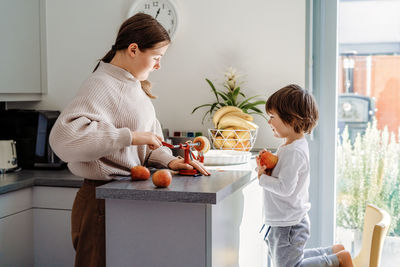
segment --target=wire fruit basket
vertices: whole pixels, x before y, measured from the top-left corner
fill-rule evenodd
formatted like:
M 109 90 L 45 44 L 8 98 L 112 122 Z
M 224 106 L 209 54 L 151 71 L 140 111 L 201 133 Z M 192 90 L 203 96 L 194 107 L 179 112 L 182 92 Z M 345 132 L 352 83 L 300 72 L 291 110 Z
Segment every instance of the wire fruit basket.
M 208 129 L 209 138 L 214 149 L 226 150 L 249 151 L 253 148 L 257 135 L 258 129 L 250 130 L 228 129 Z

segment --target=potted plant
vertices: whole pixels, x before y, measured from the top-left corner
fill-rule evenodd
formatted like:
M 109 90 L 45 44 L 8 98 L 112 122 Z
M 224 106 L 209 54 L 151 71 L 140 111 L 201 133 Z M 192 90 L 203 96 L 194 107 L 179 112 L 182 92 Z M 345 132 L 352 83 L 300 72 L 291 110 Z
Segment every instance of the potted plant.
M 206 117 L 210 115 L 215 128 L 209 129 L 209 133 L 214 149 L 228 149 L 249 151 L 253 146 L 256 138 L 258 127 L 253 121 L 253 114 L 259 115 L 265 118 L 263 111 L 257 107 L 260 105 L 265 105 L 266 101 L 258 99 L 259 95 L 248 97 L 244 94 L 240 86 L 243 82 L 239 82 L 236 69 L 230 67 L 225 74 L 225 80 L 223 84 L 223 89 L 217 89 L 210 80 L 205 78 L 215 96 L 214 102 L 201 105 L 194 108 L 192 114 L 201 108 L 208 108 L 202 119 L 203 124 Z

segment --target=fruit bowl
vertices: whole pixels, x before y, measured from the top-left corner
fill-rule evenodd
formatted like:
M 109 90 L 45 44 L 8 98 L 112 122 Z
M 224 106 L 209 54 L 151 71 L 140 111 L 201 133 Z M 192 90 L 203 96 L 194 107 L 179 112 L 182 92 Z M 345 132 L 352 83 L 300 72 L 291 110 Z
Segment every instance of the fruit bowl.
M 253 148 L 257 135 L 258 129 L 251 130 L 227 129 L 208 129 L 209 138 L 214 149 L 228 150 L 249 151 Z

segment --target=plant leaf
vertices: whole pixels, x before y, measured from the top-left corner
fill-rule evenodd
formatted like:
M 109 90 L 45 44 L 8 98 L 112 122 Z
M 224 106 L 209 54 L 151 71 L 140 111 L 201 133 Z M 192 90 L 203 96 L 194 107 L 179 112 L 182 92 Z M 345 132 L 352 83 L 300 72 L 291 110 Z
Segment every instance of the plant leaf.
M 204 115 L 202 119 L 202 124 L 204 124 L 204 121 L 208 114 L 210 114 L 211 115 L 215 108 L 219 105 L 222 107 L 223 103 L 215 102 L 212 104 L 206 104 L 199 106 L 192 111 L 192 115 L 193 113 L 193 112 L 199 108 L 203 107 L 210 106 L 210 108 Z
M 218 96 L 219 94 L 226 102 L 229 98 L 230 97 L 226 94 L 222 92 L 217 91 Z
M 212 90 L 214 93 L 216 97 L 217 101 L 218 102 L 219 102 L 218 93 L 217 95 L 217 90 L 213 84 L 210 80 L 206 78 L 205 80 L 206 80 L 212 89 Z
M 204 115 L 202 119 L 202 124 L 204 124 L 204 121 L 208 113 L 210 113 L 210 110 L 208 110 Z
M 205 104 L 195 107 L 191 113 L 192 115 L 197 109 L 208 106 L 212 106 L 212 104 Z
M 263 100 L 258 100 L 260 101 L 254 101 L 256 102 L 245 104 L 247 105 L 242 106 L 242 108 L 247 109 L 251 109 L 256 106 L 259 105 L 265 104 L 267 102 Z
M 232 94 L 231 92 L 225 93 L 220 91 L 216 92 L 223 98 L 226 105 L 235 106 L 237 105 L 232 101 Z
M 216 107 L 217 107 L 218 104 L 221 104 L 219 103 L 214 103 L 210 108 L 209 112 L 210 110 L 210 117 L 211 115 Z
M 231 99 L 227 99 L 225 102 L 226 105 L 229 106 L 234 106 L 234 105 Z
M 232 100 L 235 106 L 236 106 L 236 103 L 238 95 L 240 92 L 240 87 L 237 87 L 237 89 L 236 87 L 232 93 Z
M 254 96 L 244 100 L 239 106 L 239 108 L 241 108 L 245 105 L 251 100 L 257 97 L 260 97 L 260 95 L 255 95 L 257 96 Z
M 259 113 L 263 114 L 263 112 L 261 110 L 254 106 L 255 107 L 249 107 L 249 109 L 253 110 Z

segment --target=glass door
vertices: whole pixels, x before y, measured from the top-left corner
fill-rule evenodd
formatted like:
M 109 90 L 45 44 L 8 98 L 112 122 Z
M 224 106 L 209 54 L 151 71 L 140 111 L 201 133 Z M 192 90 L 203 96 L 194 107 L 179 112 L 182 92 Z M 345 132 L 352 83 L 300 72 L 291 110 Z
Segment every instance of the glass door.
M 391 215 L 392 221 L 384 246 L 381 265 L 387 267 L 400 266 L 400 190 L 400 27 L 400 0 L 373 1 L 363 0 L 354 1 L 339 0 L 338 33 L 338 75 L 337 140 L 336 157 L 336 242 L 342 243 L 355 256 L 360 249 L 365 206 L 370 203 L 384 209 Z

